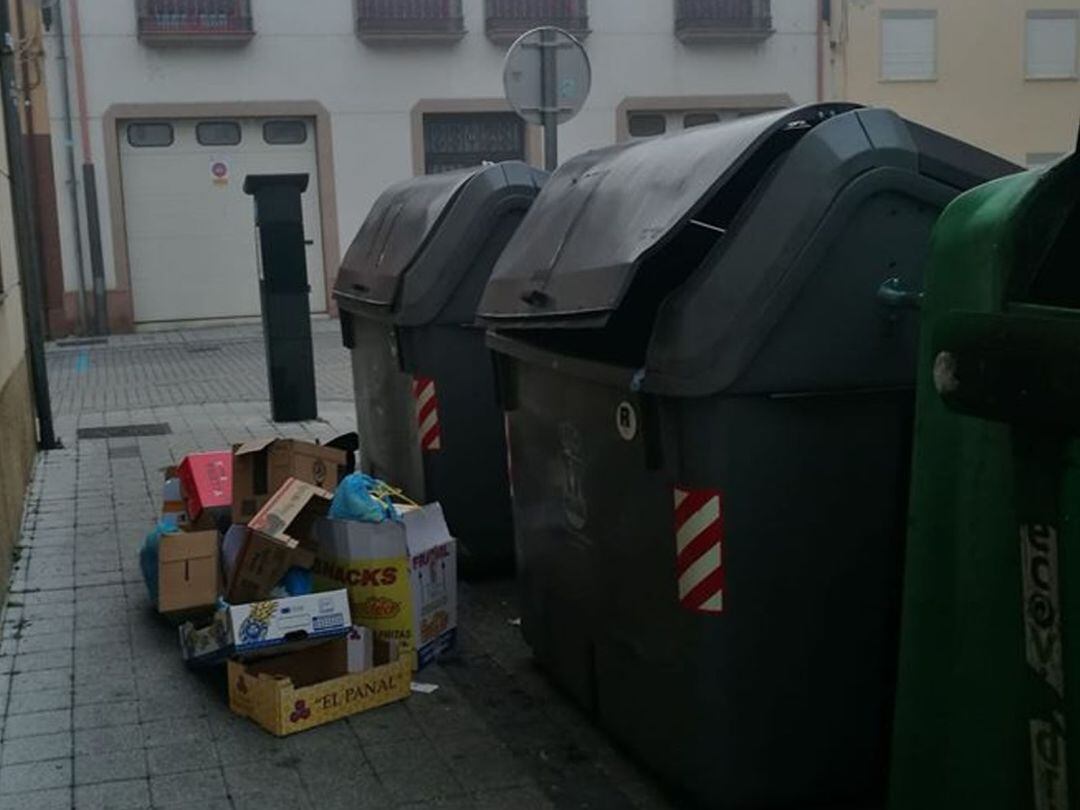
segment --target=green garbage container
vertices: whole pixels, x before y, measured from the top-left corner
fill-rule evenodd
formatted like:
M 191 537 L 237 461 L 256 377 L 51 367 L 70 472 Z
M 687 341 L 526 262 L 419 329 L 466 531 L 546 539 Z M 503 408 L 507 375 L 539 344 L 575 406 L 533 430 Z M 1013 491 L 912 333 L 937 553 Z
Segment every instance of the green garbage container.
M 890 792 L 892 809 L 1064 810 L 1080 806 L 1080 517 L 1080 158 L 1075 154 L 1046 169 L 1013 175 L 974 189 L 953 201 L 936 226 L 923 309 L 914 460 Z

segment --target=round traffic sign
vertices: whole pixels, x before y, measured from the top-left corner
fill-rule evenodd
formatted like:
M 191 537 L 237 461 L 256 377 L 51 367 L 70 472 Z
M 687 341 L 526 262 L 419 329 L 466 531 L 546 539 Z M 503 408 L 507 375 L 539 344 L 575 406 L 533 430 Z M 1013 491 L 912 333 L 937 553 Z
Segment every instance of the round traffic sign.
M 511 46 L 505 59 L 503 79 L 506 97 L 517 112 L 526 122 L 539 126 L 544 124 L 546 116 L 551 115 L 559 125 L 573 118 L 582 109 L 591 87 L 591 65 L 585 49 L 577 39 L 562 29 L 544 26 L 524 33 Z

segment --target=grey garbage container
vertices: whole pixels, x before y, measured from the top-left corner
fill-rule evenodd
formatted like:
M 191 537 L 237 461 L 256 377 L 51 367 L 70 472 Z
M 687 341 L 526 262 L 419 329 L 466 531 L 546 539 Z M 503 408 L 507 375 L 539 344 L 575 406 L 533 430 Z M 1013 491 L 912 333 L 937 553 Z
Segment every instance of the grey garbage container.
M 392 187 L 380 195 L 345 256 L 334 294 L 342 314 L 343 337 L 352 352 L 362 469 L 404 488 L 414 498 L 441 501 L 449 527 L 460 544 L 462 570 L 469 576 L 507 569 L 513 565 L 513 532 L 507 474 L 503 416 L 497 404 L 492 361 L 475 318 L 475 308 L 495 261 L 545 181 L 547 174 L 519 162 L 508 162 L 408 180 Z
M 622 744 L 698 804 L 711 808 L 826 806 L 882 795 L 896 652 L 896 621 L 912 410 L 917 295 L 933 223 L 944 205 L 962 189 L 1013 169 L 1010 164 L 881 110 L 826 103 L 588 152 L 567 162 L 553 175 L 495 267 L 478 310 L 497 354 L 500 395 L 507 413 L 524 632 L 539 662 Z

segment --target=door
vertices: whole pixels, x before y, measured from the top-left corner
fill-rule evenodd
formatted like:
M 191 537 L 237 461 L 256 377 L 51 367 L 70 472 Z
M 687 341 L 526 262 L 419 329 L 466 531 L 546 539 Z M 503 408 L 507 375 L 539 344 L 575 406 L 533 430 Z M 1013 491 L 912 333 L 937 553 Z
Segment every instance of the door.
M 326 312 L 314 121 L 300 118 L 215 118 L 211 119 L 129 120 L 120 122 L 118 134 L 135 322 L 144 323 L 256 316 L 260 314 L 252 198 L 242 192 L 244 177 L 249 174 L 276 173 L 307 173 L 310 183 L 302 198 L 312 312 Z

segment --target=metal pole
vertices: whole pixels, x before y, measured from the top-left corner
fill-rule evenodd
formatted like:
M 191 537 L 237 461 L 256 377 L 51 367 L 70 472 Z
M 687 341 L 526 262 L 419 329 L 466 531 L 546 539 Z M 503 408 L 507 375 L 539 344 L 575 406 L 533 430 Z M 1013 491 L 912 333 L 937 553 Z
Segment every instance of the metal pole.
M 541 31 L 540 53 L 541 63 L 541 101 L 543 122 L 545 170 L 554 171 L 558 165 L 558 103 L 557 70 L 557 32 L 553 29 L 544 27 Z
M 107 334 L 107 302 L 95 171 L 89 134 L 88 111 L 82 53 L 81 33 L 77 0 L 68 0 L 71 17 L 72 52 L 74 63 L 82 149 L 83 153 L 83 178 L 94 302 L 94 322 L 96 335 Z
M 19 266 L 23 289 L 27 339 L 27 351 L 38 424 L 38 442 L 41 449 L 53 449 L 59 447 L 54 431 L 44 349 L 44 324 L 40 266 L 31 217 L 31 199 L 29 195 L 28 177 L 21 146 L 22 136 L 16 99 L 14 65 L 8 2 L 0 2 L 0 92 L 2 96 L 13 208 Z
M 64 141 L 67 169 L 66 187 L 68 188 L 77 275 L 78 291 L 77 308 L 79 333 L 85 334 L 89 327 L 87 311 L 85 265 L 83 253 L 77 176 L 74 146 L 74 135 L 71 108 L 71 98 L 68 73 L 68 63 L 64 27 L 64 13 L 62 8 L 58 8 L 56 15 L 56 26 L 63 101 L 64 123 Z

